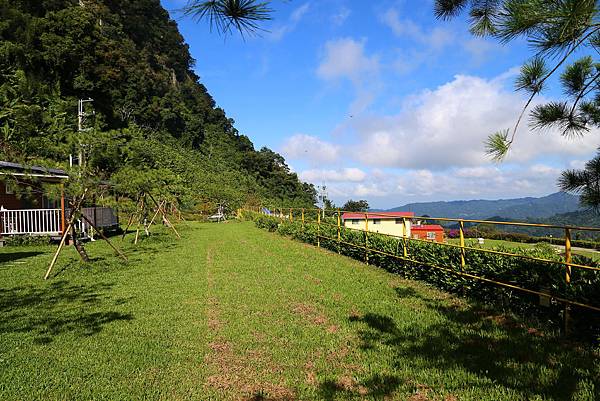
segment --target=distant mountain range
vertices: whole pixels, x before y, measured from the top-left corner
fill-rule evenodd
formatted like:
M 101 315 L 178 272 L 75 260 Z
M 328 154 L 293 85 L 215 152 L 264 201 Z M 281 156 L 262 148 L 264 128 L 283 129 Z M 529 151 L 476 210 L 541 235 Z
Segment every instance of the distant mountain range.
M 547 196 L 538 198 L 530 197 L 513 199 L 485 200 L 452 201 L 413 203 L 387 210 L 385 211 L 404 211 L 413 212 L 418 216 L 428 215 L 434 217 L 441 217 L 471 219 L 489 219 L 493 217 L 515 220 L 538 219 L 545 219 L 556 215 L 581 211 L 578 196 L 562 192 L 558 192 Z

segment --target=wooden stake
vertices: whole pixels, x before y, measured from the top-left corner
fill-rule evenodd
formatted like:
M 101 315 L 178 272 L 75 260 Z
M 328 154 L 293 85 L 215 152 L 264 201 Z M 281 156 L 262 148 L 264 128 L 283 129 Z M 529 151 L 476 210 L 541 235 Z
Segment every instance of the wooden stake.
M 132 213 L 129 217 L 127 225 L 122 235 L 122 238 L 123 240 L 126 235 L 128 230 L 131 226 L 133 222 L 134 217 L 134 213 Z
M 82 214 L 83 219 L 85 219 L 94 229 L 111 247 L 114 251 L 126 261 L 128 261 L 127 257 L 117 248 L 113 245 L 105 235 L 87 218 L 87 216 L 83 215 Z
M 126 227 L 124 233 L 123 231 L 122 239 L 124 239 L 126 235 L 128 230 L 131 226 L 133 223 L 134 218 L 137 212 L 133 212 L 129 217 L 128 223 Z M 136 203 L 136 208 L 139 209 L 140 201 L 140 196 L 138 196 Z
M 148 226 L 149 228 L 154 222 L 154 221 L 159 213 L 160 213 L 160 208 L 161 207 L 157 208 L 155 213 L 152 218 Z M 161 204 L 162 205 L 167 201 L 162 201 Z
M 65 230 L 63 232 L 59 246 L 57 250 L 54 255 L 54 256 L 43 280 L 47 280 L 52 270 L 58 259 L 58 257 L 64 245 L 72 225 L 72 219 L 70 219 L 69 223 Z

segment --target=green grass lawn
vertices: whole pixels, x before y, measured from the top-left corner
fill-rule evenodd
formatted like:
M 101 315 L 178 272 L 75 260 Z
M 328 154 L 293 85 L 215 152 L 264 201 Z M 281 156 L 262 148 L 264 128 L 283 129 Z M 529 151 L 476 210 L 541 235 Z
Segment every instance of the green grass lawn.
M 418 282 L 407 281 L 382 270 L 257 229 L 251 223 L 189 224 L 181 225 L 181 242 L 161 230 L 134 247 L 130 237 L 114 240 L 131 258 L 125 265 L 100 241 L 86 246 L 93 261 L 88 265 L 80 264 L 74 249 L 66 249 L 52 280 L 42 281 L 53 247 L 3 248 L 0 252 L 0 400 L 51 399 L 184 399 L 207 400 L 238 399 L 294 399 L 495 400 L 600 400 L 600 365 L 598 353 L 587 347 L 562 340 L 501 315 L 484 310 Z

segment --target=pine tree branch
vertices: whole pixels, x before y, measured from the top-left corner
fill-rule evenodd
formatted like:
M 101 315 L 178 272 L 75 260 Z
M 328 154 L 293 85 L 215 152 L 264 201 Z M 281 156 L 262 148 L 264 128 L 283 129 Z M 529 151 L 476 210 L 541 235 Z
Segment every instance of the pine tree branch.
M 570 117 L 573 117 L 574 113 L 575 110 L 579 102 L 583 99 L 592 91 L 598 89 L 590 86 L 597 81 L 600 77 L 600 72 L 598 72 L 584 87 L 581 92 L 577 97 L 575 100 L 569 113 Z
M 545 81 L 557 71 L 566 61 L 573 53 L 576 50 L 592 35 L 600 30 L 600 25 L 594 24 L 595 28 L 578 41 L 577 43 L 573 44 L 569 50 L 551 71 L 546 74 L 539 82 L 538 86 L 541 87 Z M 522 110 L 518 119 L 513 129 L 510 141 L 507 142 L 508 148 L 512 145 L 516 136 L 517 131 L 519 127 L 523 117 L 527 109 L 535 97 L 537 96 L 538 92 L 533 92 L 530 96 L 526 104 Z

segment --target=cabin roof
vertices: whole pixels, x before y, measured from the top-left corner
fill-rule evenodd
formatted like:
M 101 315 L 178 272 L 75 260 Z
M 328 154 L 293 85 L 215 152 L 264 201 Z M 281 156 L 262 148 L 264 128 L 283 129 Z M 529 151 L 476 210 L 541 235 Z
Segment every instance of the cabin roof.
M 68 175 L 64 170 L 37 166 L 29 166 L 22 164 L 4 161 L 0 161 L 0 175 L 18 175 L 28 177 L 33 177 L 45 179 L 53 181 L 58 181 L 68 179 Z
M 367 212 L 349 213 L 343 213 L 342 217 L 344 220 L 351 219 L 365 219 L 366 214 L 369 220 L 376 219 L 394 219 L 404 217 L 413 218 L 415 213 L 411 212 L 375 212 L 373 213 Z
M 413 231 L 444 231 L 443 227 L 439 225 L 418 225 L 420 226 L 414 225 L 416 226 L 412 226 L 411 229 Z

